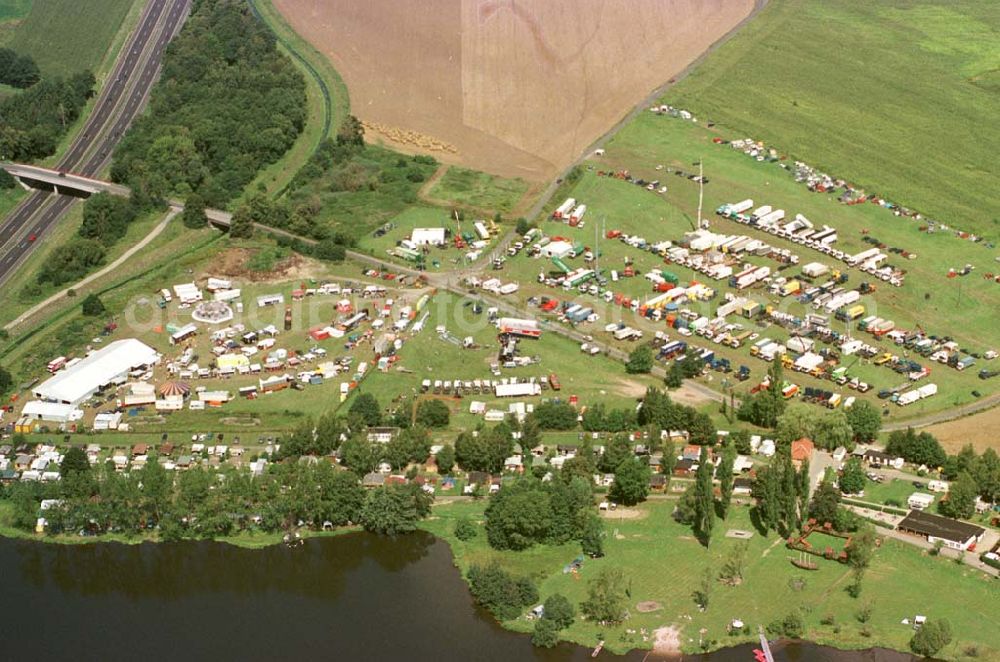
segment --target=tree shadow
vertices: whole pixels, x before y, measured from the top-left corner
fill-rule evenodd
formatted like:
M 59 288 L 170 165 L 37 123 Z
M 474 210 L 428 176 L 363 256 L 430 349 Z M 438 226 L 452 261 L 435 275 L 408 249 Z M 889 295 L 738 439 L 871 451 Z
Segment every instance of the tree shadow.
M 767 527 L 762 520 L 758 507 L 754 507 L 750 509 L 750 520 L 755 530 L 762 536 L 766 536 L 768 531 Z

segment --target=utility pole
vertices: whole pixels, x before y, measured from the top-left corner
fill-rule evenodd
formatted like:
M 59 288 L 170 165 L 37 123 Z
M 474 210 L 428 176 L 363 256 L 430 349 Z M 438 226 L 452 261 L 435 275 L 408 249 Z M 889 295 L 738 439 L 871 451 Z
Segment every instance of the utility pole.
M 701 230 L 703 227 L 702 213 L 703 203 L 703 188 L 704 184 L 703 171 L 703 160 L 699 159 L 699 196 L 697 216 L 697 227 Z M 708 229 L 708 224 L 704 222 L 704 229 Z

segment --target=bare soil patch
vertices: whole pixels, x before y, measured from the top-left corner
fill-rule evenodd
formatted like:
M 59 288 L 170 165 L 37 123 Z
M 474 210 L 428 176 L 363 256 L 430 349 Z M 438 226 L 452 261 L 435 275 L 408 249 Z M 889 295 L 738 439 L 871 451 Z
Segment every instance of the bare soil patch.
M 672 625 L 658 628 L 654 632 L 655 639 L 653 645 L 653 651 L 658 654 L 663 655 L 676 655 L 681 653 L 681 642 L 680 635 L 681 631 L 678 626 Z
M 350 89 L 352 112 L 365 122 L 369 139 L 410 151 L 425 151 L 448 163 L 457 163 L 505 176 L 544 180 L 559 172 L 652 90 L 677 74 L 752 11 L 752 0 L 428 0 L 415 11 L 413 3 L 379 0 L 273 0 L 289 24 L 329 58 Z
M 264 282 L 279 281 L 300 278 L 311 278 L 321 271 L 318 263 L 294 253 L 277 261 L 272 269 L 268 271 L 255 271 L 248 269 L 247 265 L 252 255 L 252 251 L 244 248 L 229 248 L 219 253 L 212 264 L 211 273 L 206 272 L 202 277 L 210 276 L 236 278 L 252 282 Z
M 938 438 L 945 450 L 949 453 L 957 453 L 965 444 L 972 444 L 976 451 L 980 453 L 987 448 L 991 447 L 1000 451 L 1000 437 L 996 432 L 1000 427 L 1000 406 L 985 411 L 952 421 L 923 428 Z
M 635 508 L 628 508 L 619 506 L 614 510 L 604 510 L 600 511 L 600 514 L 607 519 L 620 519 L 625 520 L 642 519 L 648 516 L 648 511 Z
M 637 604 L 636 610 L 641 613 L 649 613 L 657 611 L 662 609 L 662 605 L 660 603 L 653 601 L 644 601 Z

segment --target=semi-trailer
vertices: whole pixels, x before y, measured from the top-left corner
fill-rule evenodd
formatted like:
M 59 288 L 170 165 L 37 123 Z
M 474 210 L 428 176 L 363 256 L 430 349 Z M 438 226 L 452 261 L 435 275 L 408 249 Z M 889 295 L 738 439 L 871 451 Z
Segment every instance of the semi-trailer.
M 568 217 L 571 211 L 576 204 L 575 198 L 567 198 L 562 204 L 557 207 L 552 216 L 556 219 L 562 219 Z

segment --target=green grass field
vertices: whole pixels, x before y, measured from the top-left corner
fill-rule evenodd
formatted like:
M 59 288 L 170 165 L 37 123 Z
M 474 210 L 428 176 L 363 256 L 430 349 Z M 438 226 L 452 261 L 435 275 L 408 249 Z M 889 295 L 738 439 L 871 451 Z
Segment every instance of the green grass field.
M 758 16 L 667 94 L 666 101 L 693 112 L 704 121 L 715 120 L 746 136 L 761 139 L 809 163 L 951 225 L 998 239 L 1000 227 L 995 190 L 996 126 L 992 119 L 1000 115 L 1000 97 L 997 93 L 1000 62 L 999 15 L 994 4 L 977 0 L 956 0 L 944 3 L 927 0 L 774 0 Z
M 925 489 L 916 490 L 911 481 L 894 479 L 879 483 L 866 479 L 863 501 L 885 504 L 888 499 L 902 505 L 897 507 L 907 508 L 907 499 L 915 492 L 920 492 L 926 494 L 934 494 Z M 921 480 L 926 484 L 927 480 Z
M 135 0 L 88 0 L 81 2 L 74 0 L 34 0 L 28 13 L 5 41 L 4 45 L 33 57 L 44 75 L 66 75 L 86 69 L 96 72 Z
M 907 270 L 906 283 L 899 289 L 879 282 L 876 294 L 863 299 L 868 313 L 895 320 L 898 327 L 912 329 L 919 325 L 930 334 L 949 335 L 968 351 L 979 352 L 1000 346 L 1000 335 L 992 311 L 1000 307 L 1000 285 L 981 276 L 997 271 L 993 250 L 983 243 L 972 243 L 945 232 L 923 233 L 917 221 L 900 218 L 875 205 L 842 206 L 833 196 L 810 192 L 777 163 L 759 163 L 726 146 L 713 143 L 713 138 L 732 139 L 742 134 L 644 112 L 609 142 L 605 156 L 590 161 L 578 182 L 549 203 L 549 211 L 569 195 L 589 205 L 584 229 L 544 221 L 541 228 L 548 234 L 568 237 L 592 247 L 606 229 L 642 236 L 653 243 L 667 239 L 675 242 L 694 227 L 698 201 L 698 184 L 671 174 L 670 169 L 693 172 L 692 164 L 703 158 L 709 183 L 704 189 L 704 213 L 714 232 L 749 235 L 799 254 L 802 264 L 815 260 L 840 269 L 843 265 L 811 249 L 788 242 L 714 215 L 716 206 L 749 198 L 757 205 L 767 204 L 839 229 L 838 247 L 850 253 L 869 247 L 862 240 L 864 230 L 890 246 L 901 247 L 918 255 L 912 261 L 893 255 L 891 260 Z M 985 360 L 963 373 L 916 356 L 917 361 L 934 367 L 929 380 L 939 384 L 939 395 L 906 408 L 890 407 L 890 419 L 917 416 L 974 401 L 973 389 L 987 395 L 1000 388 L 998 383 L 976 379 L 979 368 L 993 365 Z M 653 268 L 667 268 L 685 281 L 698 280 L 718 289 L 721 296 L 704 307 L 692 307 L 711 317 L 728 285 L 723 281 L 714 281 L 677 265 L 665 265 L 656 255 L 629 247 L 618 240 L 600 240 L 602 270 L 622 270 L 626 256 L 634 260 L 638 274 Z M 522 300 L 533 294 L 567 298 L 566 293 L 533 283 L 539 272 L 552 270 L 550 262 L 521 256 L 510 261 L 503 277 L 521 280 L 522 290 L 514 296 Z M 874 397 L 878 389 L 896 387 L 904 381 L 897 373 L 864 360 L 851 364 L 850 373 L 876 387 L 867 397 Z M 647 180 L 658 179 L 669 188 L 663 196 L 614 178 L 597 176 L 598 170 L 624 170 Z M 750 356 L 747 345 L 737 350 L 709 344 L 717 353 L 732 360 L 734 367 L 745 363 L 759 376 L 767 366 Z M 643 300 L 653 295 L 648 281 L 637 277 L 610 284 L 610 290 Z M 752 297 L 798 316 L 814 310 L 787 298 L 781 299 L 760 290 L 748 290 Z M 792 380 L 802 386 L 821 386 L 850 396 L 854 393 L 797 373 Z M 779 327 L 758 328 L 744 320 L 746 327 L 776 340 L 788 339 L 787 332 Z M 968 262 L 977 268 L 969 277 L 946 278 L 949 268 L 959 268 Z M 855 270 L 849 270 L 848 288 L 873 279 Z M 617 315 L 632 325 L 634 317 L 620 309 L 607 308 L 609 322 Z M 876 342 L 867 334 L 860 335 L 865 341 L 900 354 L 892 342 Z M 749 258 L 750 262 L 777 268 L 777 263 L 766 258 Z M 584 265 L 580 258 L 566 262 L 573 268 Z M 784 275 L 799 274 L 793 266 Z M 846 330 L 840 321 L 835 328 Z
M 18 20 L 23 18 L 27 15 L 31 8 L 32 0 L 0 0 L 0 23 L 5 23 Z
M 39 285 L 36 279 L 37 272 L 54 249 L 78 237 L 77 231 L 82 221 L 83 204 L 75 204 L 66 216 L 44 240 L 39 249 L 33 252 L 21 267 L 12 276 L 8 284 L 14 295 L 7 306 L 0 313 L 0 323 L 9 322 L 29 308 L 55 293 L 68 287 L 72 287 L 73 283 L 64 283 L 57 286 L 50 283 Z M 108 248 L 103 264 L 92 271 L 97 271 L 114 261 L 148 234 L 163 218 L 163 212 L 150 212 L 139 218 L 130 225 L 125 235 L 116 243 Z M 176 223 L 172 223 L 165 231 L 168 237 L 176 234 L 181 223 L 178 218 Z
M 1000 587 L 979 572 L 945 559 L 926 556 L 913 546 L 888 540 L 877 552 L 865 576 L 862 595 L 854 600 L 844 591 L 850 580 L 848 566 L 820 559 L 818 571 L 798 571 L 789 562 L 796 554 L 785 548 L 779 538 L 754 535 L 749 544 L 744 582 L 733 588 L 717 582 L 711 590 L 708 610 L 700 613 L 691 597 L 706 567 L 717 570 L 735 541 L 724 537 L 727 528 L 752 530 L 747 508 L 733 508 L 727 522 L 716 521 L 715 534 L 707 551 L 694 540 L 688 527 L 675 523 L 670 516 L 674 502 L 661 500 L 640 505 L 638 519 L 619 519 L 613 514 L 606 521 L 606 557 L 585 561 L 578 580 L 561 569 L 580 554 L 578 545 L 533 548 L 524 552 L 498 552 L 487 547 L 484 531 L 467 543 L 453 537 L 454 521 L 461 516 L 481 522 L 484 503 L 467 502 L 438 505 L 424 527 L 450 542 L 458 565 L 464 572 L 472 564 L 495 560 L 515 574 L 531 576 L 539 586 L 542 599 L 558 591 L 577 604 L 586 597 L 587 582 L 604 566 L 622 567 L 629 582 L 631 617 L 622 626 L 602 628 L 579 619 L 562 634 L 570 640 L 591 647 L 602 637 L 611 651 L 620 652 L 632 647 L 649 648 L 651 643 L 625 629 L 650 631 L 667 624 L 682 627 L 681 640 L 685 651 L 695 652 L 700 628 L 719 647 L 755 640 L 757 628 L 799 609 L 806 626 L 805 639 L 842 648 L 888 647 L 905 650 L 913 630 L 899 622 L 916 614 L 949 619 L 954 632 L 954 641 L 941 655 L 955 658 L 967 644 L 977 643 L 983 660 L 1000 653 L 1000 632 L 995 628 L 990 610 L 1000 596 Z M 864 636 L 856 614 L 867 601 L 872 601 L 871 636 Z M 724 629 L 736 617 L 751 626 L 751 636 L 729 636 Z M 656 601 L 663 609 L 650 613 L 638 613 L 634 606 L 640 601 Z M 533 624 L 522 617 L 504 625 L 519 631 L 529 631 Z M 833 624 L 820 623 L 832 615 Z
M 485 173 L 456 166 L 450 166 L 445 173 L 428 192 L 428 198 L 449 202 L 461 207 L 468 207 L 489 212 L 498 212 L 505 214 L 512 212 L 528 190 L 528 184 L 520 179 L 506 179 Z
M 485 314 L 476 316 L 460 297 L 439 292 L 426 307 L 429 314 L 423 331 L 406 342 L 401 351 L 399 364 L 407 372 L 372 373 L 362 384 L 360 390 L 372 393 L 384 407 L 401 396 L 408 396 L 419 390 L 422 380 L 469 380 L 491 378 L 490 367 L 497 354 L 496 328 L 488 323 Z M 562 386 L 561 392 L 543 391 L 541 398 L 496 399 L 491 394 L 473 395 L 447 401 L 452 413 L 452 421 L 445 435 L 451 440 L 460 429 L 473 429 L 482 418 L 468 413 L 471 400 L 485 401 L 488 407 L 506 410 L 509 403 L 518 400 L 536 403 L 549 396 L 565 399 L 572 395 L 578 396 L 582 406 L 603 402 L 609 407 L 634 407 L 636 397 L 644 393 L 647 385 L 658 385 L 658 380 L 642 375 L 626 375 L 621 364 L 604 356 L 588 357 L 582 355 L 576 343 L 554 333 L 543 333 L 539 341 L 523 341 L 519 348 L 523 355 L 540 357 L 540 362 L 530 366 L 502 370 L 502 377 L 537 378 L 556 373 Z M 439 338 L 434 330 L 443 324 L 451 334 L 459 339 L 472 336 L 479 347 L 475 349 L 463 349 Z

